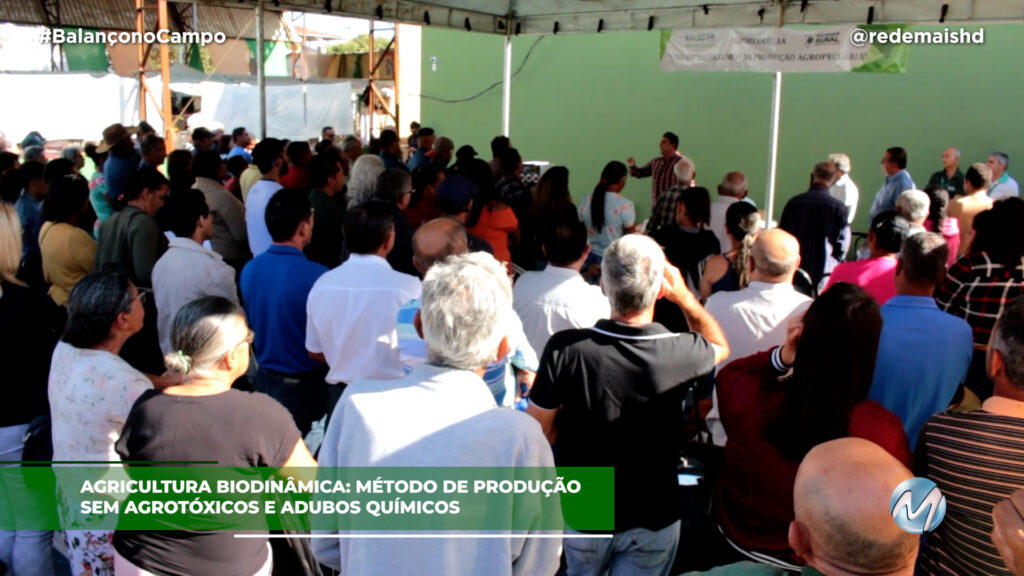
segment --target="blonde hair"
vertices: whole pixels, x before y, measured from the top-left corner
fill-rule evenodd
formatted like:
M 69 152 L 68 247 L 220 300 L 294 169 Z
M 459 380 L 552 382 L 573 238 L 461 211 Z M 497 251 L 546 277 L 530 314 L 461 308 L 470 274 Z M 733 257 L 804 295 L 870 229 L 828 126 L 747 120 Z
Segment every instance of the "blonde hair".
M 0 280 L 20 285 L 25 285 L 16 276 L 20 264 L 22 253 L 22 229 L 19 217 L 13 205 L 0 201 Z

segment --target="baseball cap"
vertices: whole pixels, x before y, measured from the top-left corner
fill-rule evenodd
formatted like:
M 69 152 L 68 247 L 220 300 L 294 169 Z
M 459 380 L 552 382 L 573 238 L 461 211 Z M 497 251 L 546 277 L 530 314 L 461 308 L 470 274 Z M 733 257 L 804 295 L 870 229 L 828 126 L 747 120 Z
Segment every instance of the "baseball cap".
M 455 155 L 457 159 L 476 157 L 478 154 L 472 146 L 468 145 L 462 145 L 457 151 Z
M 470 180 L 457 174 L 445 178 L 438 187 L 436 193 L 436 201 L 439 208 L 447 214 L 466 212 L 472 199 L 476 194 L 479 188 Z

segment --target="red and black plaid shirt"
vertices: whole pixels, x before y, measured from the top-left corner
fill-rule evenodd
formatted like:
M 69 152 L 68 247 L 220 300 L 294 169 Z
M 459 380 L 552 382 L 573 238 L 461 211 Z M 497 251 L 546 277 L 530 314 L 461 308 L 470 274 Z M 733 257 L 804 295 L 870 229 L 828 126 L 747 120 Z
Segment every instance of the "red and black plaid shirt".
M 674 164 L 682 158 L 678 152 L 669 159 L 660 156 L 652 160 L 642 167 L 638 166 L 631 167 L 629 171 L 632 176 L 638 178 L 644 178 L 653 175 L 651 207 L 655 207 L 659 194 L 663 191 L 676 185 L 676 180 L 673 170 Z
M 955 261 L 948 271 L 946 279 L 935 291 L 935 298 L 939 307 L 945 311 L 965 319 L 972 326 L 975 347 L 986 347 L 996 321 L 1006 303 L 1024 293 L 1024 261 L 1012 268 L 993 262 L 985 252 L 967 254 Z

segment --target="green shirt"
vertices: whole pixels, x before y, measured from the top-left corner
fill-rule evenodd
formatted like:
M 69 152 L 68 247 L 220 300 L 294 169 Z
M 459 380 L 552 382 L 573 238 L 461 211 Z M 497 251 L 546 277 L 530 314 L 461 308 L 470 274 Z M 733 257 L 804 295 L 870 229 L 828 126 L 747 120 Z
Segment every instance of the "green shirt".
M 159 229 L 154 219 L 136 207 L 129 205 L 106 220 L 100 228 L 100 238 L 96 252 L 96 271 L 117 270 L 124 272 L 137 287 L 152 288 L 151 276 L 153 268 L 168 246 L 168 239 Z

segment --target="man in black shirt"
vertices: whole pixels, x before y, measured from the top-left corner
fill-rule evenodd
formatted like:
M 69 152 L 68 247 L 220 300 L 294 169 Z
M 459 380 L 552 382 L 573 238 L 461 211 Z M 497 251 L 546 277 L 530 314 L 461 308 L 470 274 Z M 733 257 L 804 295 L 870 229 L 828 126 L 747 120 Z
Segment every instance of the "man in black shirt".
M 615 468 L 615 528 L 611 540 L 565 537 L 564 546 L 570 574 L 598 574 L 624 563 L 648 567 L 643 574 L 666 574 L 673 563 L 680 527 L 675 500 L 678 454 L 675 440 L 683 423 L 681 406 L 687 383 L 710 372 L 715 364 L 728 356 L 728 344 L 719 326 L 687 288 L 679 270 L 667 263 L 660 247 L 647 236 L 627 235 L 613 242 L 605 252 L 602 269 L 602 284 L 611 304 L 611 319 L 599 321 L 593 328 L 562 331 L 551 337 L 543 354 L 527 412 L 539 421 L 549 440 L 558 440 L 557 466 L 610 466 Z M 653 320 L 654 304 L 658 298 L 666 298 L 681 308 L 693 332 L 673 333 Z M 602 559 L 595 565 L 584 565 L 587 556 Z
M 951 147 L 944 150 L 941 157 L 943 169 L 932 174 L 928 182 L 927 187 L 937 187 L 945 189 L 948 193 L 950 199 L 964 194 L 964 175 L 959 168 L 958 164 L 960 157 L 960 150 Z

